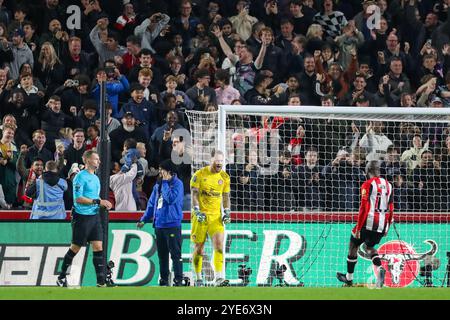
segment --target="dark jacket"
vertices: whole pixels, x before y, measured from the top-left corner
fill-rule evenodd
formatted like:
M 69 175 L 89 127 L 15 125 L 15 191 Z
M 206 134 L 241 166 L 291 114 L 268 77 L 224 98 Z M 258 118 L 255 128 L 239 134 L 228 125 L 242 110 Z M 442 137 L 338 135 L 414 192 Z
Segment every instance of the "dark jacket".
M 43 160 L 44 164 L 48 161 L 50 160 L 54 160 L 54 157 L 51 151 L 44 147 L 40 150 L 39 151 L 35 145 L 31 146 L 33 147 L 30 147 L 26 155 L 25 160 L 25 164 L 26 168 L 30 168 L 32 164 L 33 161 L 37 158 L 39 158 Z
M 156 228 L 168 228 L 181 227 L 181 223 L 183 218 L 182 206 L 183 208 L 184 189 L 182 181 L 175 175 L 169 180 L 158 181 L 153 188 L 152 193 L 148 202 L 146 210 L 140 221 L 143 222 L 147 222 L 153 219 L 153 226 Z M 162 197 L 162 206 L 159 205 L 160 197 Z
M 67 115 L 61 111 L 58 113 L 53 112 L 52 110 L 48 109 L 42 114 L 41 119 L 41 127 L 46 133 L 47 141 L 53 141 L 59 137 L 59 129 L 67 127 L 73 127 L 73 117 Z
M 123 106 L 119 112 L 117 118 L 121 119 L 126 112 L 131 112 L 136 120 L 140 122 L 139 127 L 142 128 L 145 133 L 147 139 L 149 139 L 154 130 L 157 128 L 157 115 L 154 104 L 144 99 L 140 104 L 139 104 L 132 99 L 130 99 L 128 103 Z
M 142 142 L 147 144 L 148 140 L 145 133 L 143 129 L 138 127 L 131 132 L 126 131 L 122 125 L 118 128 L 112 131 L 109 135 L 112 142 L 111 146 L 112 162 L 119 162 L 122 157 L 123 144 L 127 138 L 132 138 L 138 142 Z
M 85 146 L 83 146 L 80 150 L 76 150 L 73 146 L 73 144 L 70 144 L 68 148 L 64 151 L 64 158 L 66 161 L 66 163 L 61 175 L 61 176 L 66 177 L 73 163 L 83 164 L 82 157 L 82 156 L 85 151 Z

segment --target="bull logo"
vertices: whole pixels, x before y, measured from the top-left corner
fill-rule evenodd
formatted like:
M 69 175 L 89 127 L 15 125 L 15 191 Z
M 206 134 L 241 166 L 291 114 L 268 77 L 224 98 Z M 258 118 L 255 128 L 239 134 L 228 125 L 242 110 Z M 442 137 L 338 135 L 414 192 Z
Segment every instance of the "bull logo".
M 430 250 L 424 253 L 416 253 L 414 249 L 410 244 L 403 241 L 394 240 L 381 245 L 378 251 L 383 266 L 387 271 L 385 281 L 385 285 L 389 287 L 404 287 L 410 285 L 416 277 L 420 269 L 419 261 L 423 260 L 428 256 L 434 256 L 438 250 L 437 243 L 433 240 L 425 240 L 424 242 L 431 246 Z M 358 250 L 358 255 L 363 259 L 371 261 L 371 258 L 366 251 L 366 245 L 362 244 Z

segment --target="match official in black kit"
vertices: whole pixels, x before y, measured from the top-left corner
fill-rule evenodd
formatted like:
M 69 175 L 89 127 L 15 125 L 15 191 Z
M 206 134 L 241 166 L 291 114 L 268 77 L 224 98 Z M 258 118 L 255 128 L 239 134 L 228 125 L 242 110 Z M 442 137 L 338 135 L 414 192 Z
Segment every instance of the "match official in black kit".
M 74 206 L 72 212 L 72 240 L 71 245 L 64 258 L 62 266 L 62 271 L 58 277 L 57 281 L 57 285 L 61 287 L 67 287 L 67 281 L 66 276 L 68 268 L 72 263 L 74 257 L 87 242 L 91 242 L 93 253 L 93 263 L 95 268 L 97 279 L 97 287 L 103 287 L 115 285 L 111 282 L 106 283 L 105 267 L 103 263 L 103 230 L 99 211 L 101 205 L 109 210 L 113 207 L 110 202 L 100 198 L 100 181 L 95 172 L 100 167 L 100 158 L 96 151 L 90 150 L 83 153 L 83 161 L 86 168 L 76 175 L 73 182 L 73 196 Z

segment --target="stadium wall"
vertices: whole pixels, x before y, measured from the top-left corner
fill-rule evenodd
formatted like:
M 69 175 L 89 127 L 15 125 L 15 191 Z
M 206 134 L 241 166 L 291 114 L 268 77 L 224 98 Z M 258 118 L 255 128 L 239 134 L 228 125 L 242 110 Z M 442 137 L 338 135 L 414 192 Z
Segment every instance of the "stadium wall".
M 231 224 L 226 233 L 226 274 L 232 285 L 244 285 L 238 277 L 239 266 L 243 264 L 252 269 L 249 286 L 273 286 L 280 283 L 273 272 L 276 263 L 285 264 L 287 269 L 284 275 L 284 283 L 291 286 L 322 287 L 340 285 L 335 279 L 335 271 L 345 271 L 348 240 L 356 215 L 351 213 L 304 214 L 284 213 L 282 223 L 280 214 L 272 213 L 262 214 L 234 213 L 234 219 L 239 218 L 240 223 Z M 12 216 L 19 220 L 21 215 L 29 217 L 27 212 L 2 212 L 0 216 L 0 286 L 54 286 L 57 273 L 72 236 L 69 221 L 13 221 Z M 412 254 L 418 256 L 436 245 L 432 257 L 441 263 L 433 275 L 437 279 L 444 279 L 447 258 L 449 218 L 448 214 L 432 215 L 412 213 L 398 216 L 396 220 L 405 220 L 397 226 L 402 242 L 398 240 L 393 230 L 383 239 L 379 250 L 385 257 L 383 263 L 387 269 L 390 264 L 397 269 L 398 279 L 393 279 L 391 273 L 387 274 L 387 285 L 399 287 L 406 286 L 420 286 L 419 270 L 425 259 L 409 260 Z M 109 259 L 115 262 L 113 278 L 119 285 L 136 286 L 158 285 L 158 261 L 152 226 L 147 225 L 141 230 L 137 230 L 135 225 L 140 213 L 111 213 L 109 244 Z M 71 285 L 95 286 L 95 277 L 90 248 L 84 248 L 76 258 L 70 281 Z M 355 282 L 363 285 L 373 283 L 375 279 L 373 270 L 368 260 L 360 259 L 356 269 Z M 185 273 L 189 276 L 190 244 L 189 237 L 190 225 L 187 219 L 183 224 L 183 243 L 182 252 Z M 203 260 L 207 280 L 212 280 L 212 271 L 209 257 Z M 190 218 L 187 212 L 185 218 Z

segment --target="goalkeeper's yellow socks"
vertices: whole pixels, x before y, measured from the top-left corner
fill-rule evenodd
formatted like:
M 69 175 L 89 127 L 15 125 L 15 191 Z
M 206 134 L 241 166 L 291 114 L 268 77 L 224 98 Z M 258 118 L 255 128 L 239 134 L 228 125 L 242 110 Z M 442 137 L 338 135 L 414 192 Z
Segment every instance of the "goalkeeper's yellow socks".
M 214 265 L 214 270 L 216 274 L 216 275 L 222 272 L 223 268 L 223 253 L 222 251 L 214 250 L 214 259 L 213 257 Z
M 196 253 L 194 253 L 193 256 L 193 264 L 194 270 L 196 274 L 196 279 L 198 280 L 202 279 L 201 270 L 202 272 L 202 264 L 203 256 Z

